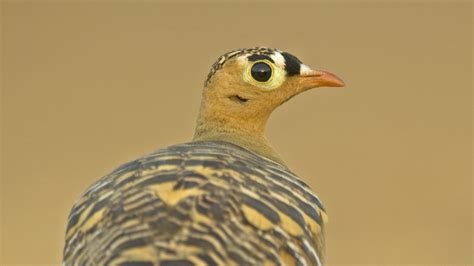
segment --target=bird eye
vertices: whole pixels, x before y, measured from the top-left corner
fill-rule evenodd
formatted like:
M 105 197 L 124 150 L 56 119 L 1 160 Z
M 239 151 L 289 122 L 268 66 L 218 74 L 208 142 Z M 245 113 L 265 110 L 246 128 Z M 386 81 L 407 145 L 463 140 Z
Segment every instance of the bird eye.
M 262 62 L 258 62 L 254 64 L 251 69 L 251 76 L 257 81 L 261 82 L 265 82 L 267 81 L 271 78 L 272 74 L 272 68 L 266 63 Z

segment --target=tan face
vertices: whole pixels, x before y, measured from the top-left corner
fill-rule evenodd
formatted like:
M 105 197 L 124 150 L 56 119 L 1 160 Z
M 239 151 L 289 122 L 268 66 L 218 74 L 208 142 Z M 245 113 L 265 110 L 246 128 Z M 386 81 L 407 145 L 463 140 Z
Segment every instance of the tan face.
M 204 96 L 220 113 L 230 117 L 240 118 L 252 120 L 259 119 L 266 119 L 274 109 L 294 96 L 304 91 L 322 86 L 335 87 L 340 87 L 344 85 L 343 81 L 334 75 L 323 71 L 316 71 L 301 63 L 297 58 L 285 53 L 275 51 L 273 54 L 265 55 L 246 54 L 229 59 L 209 80 L 205 89 Z

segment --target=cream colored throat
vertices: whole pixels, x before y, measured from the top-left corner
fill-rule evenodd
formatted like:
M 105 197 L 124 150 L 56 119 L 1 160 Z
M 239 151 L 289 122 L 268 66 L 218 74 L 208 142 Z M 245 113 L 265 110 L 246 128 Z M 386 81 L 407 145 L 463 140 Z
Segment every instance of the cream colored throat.
M 271 146 L 262 132 L 253 132 L 253 134 L 250 132 L 234 131 L 236 130 L 221 127 L 217 128 L 207 127 L 204 128 L 198 124 L 193 140 L 194 141 L 222 141 L 234 144 L 263 156 L 283 165 L 286 165 L 279 155 Z

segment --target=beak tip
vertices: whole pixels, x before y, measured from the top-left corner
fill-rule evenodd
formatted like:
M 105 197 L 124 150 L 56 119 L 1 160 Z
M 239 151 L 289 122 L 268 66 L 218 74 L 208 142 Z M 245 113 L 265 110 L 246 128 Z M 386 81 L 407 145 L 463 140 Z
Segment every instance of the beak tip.
M 341 79 L 337 79 L 339 80 L 335 83 L 335 87 L 344 87 L 346 86 L 345 82 Z
M 346 83 L 340 78 L 334 74 L 326 71 L 318 70 L 312 70 L 301 75 L 307 88 L 309 87 L 313 88 L 318 87 L 345 87 Z
M 332 87 L 345 87 L 345 85 L 346 85 L 344 81 L 336 75 L 332 73 L 325 71 L 316 71 L 319 81 L 321 86 Z

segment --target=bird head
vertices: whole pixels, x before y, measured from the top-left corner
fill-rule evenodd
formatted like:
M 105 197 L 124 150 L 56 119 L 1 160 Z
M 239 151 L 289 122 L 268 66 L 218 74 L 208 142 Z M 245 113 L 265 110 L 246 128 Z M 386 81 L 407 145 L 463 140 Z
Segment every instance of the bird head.
M 322 87 L 344 87 L 344 82 L 335 75 L 325 71 L 313 69 L 302 63 L 295 55 L 275 49 L 261 47 L 246 49 L 241 49 L 224 54 L 214 63 L 206 80 L 198 123 L 195 134 L 195 140 L 220 138 L 224 135 L 234 136 L 245 136 L 245 138 L 253 138 L 255 143 L 264 141 L 264 129 L 267 121 L 273 110 L 294 96 L 313 88 Z
M 205 91 L 204 95 L 207 102 L 213 103 L 224 109 L 219 111 L 232 117 L 241 116 L 268 116 L 275 108 L 294 96 L 309 89 L 320 87 L 344 87 L 344 82 L 335 75 L 325 71 L 311 69 L 292 54 L 269 48 L 257 47 L 257 48 L 237 50 L 221 56 L 211 69 L 205 84 Z

